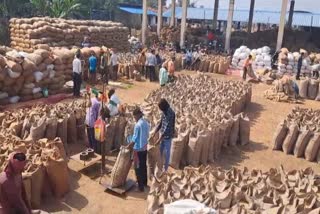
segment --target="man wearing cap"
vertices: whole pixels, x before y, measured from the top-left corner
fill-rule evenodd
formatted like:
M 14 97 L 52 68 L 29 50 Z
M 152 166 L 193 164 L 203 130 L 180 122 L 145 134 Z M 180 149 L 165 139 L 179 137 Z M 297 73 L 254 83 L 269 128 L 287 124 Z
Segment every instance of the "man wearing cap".
M 134 166 L 138 184 L 139 191 L 143 192 L 144 191 L 144 187 L 147 186 L 147 168 L 146 164 L 147 158 L 147 145 L 149 137 L 150 127 L 149 123 L 143 118 L 143 114 L 139 108 L 137 108 L 133 111 L 133 115 L 136 121 L 136 123 L 134 129 L 134 133 L 131 140 L 131 143 L 128 145 L 133 147 L 134 153 Z
M 25 190 L 23 184 L 22 177 L 22 173 L 26 164 L 26 155 L 23 153 L 13 153 L 9 155 L 9 160 L 8 164 L 5 169 L 0 175 L 0 213 L 3 214 L 19 213 L 28 214 L 32 214 L 31 209 L 28 204 Z

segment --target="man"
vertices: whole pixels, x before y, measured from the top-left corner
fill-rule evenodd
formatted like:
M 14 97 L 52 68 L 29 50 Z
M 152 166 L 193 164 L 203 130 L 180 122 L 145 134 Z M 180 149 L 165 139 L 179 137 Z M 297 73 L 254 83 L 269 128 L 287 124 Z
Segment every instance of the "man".
M 149 123 L 143 118 L 143 114 L 139 108 L 137 108 L 133 111 L 133 115 L 136 121 L 136 123 L 134 129 L 134 133 L 132 137 L 131 142 L 129 146 L 133 147 L 134 153 L 134 166 L 138 184 L 139 191 L 144 192 L 144 187 L 147 186 L 147 167 L 146 163 L 147 157 L 147 145 L 149 137 L 150 127 Z
M 155 67 L 157 64 L 157 60 L 155 55 L 155 51 L 154 50 L 150 50 L 152 51 L 148 54 L 146 62 L 147 70 L 147 76 L 149 76 L 149 78 L 150 82 L 155 81 Z
M 174 60 L 175 62 L 175 57 L 174 56 L 170 58 L 172 59 L 168 62 L 168 71 L 169 75 L 168 78 L 168 82 L 172 82 L 174 81 L 175 65 Z
M 73 61 L 73 94 L 75 97 L 79 97 L 80 95 L 80 90 L 82 81 L 81 76 L 82 71 L 82 67 L 80 58 L 81 56 L 80 52 L 77 52 L 74 60 Z
M 86 35 L 86 37 L 84 37 L 84 39 L 81 45 L 82 45 L 83 49 L 85 47 L 89 48 L 90 46 L 89 39 Z
M 156 144 L 160 143 L 160 150 L 161 156 L 162 158 L 164 151 L 165 153 L 165 164 L 164 168 L 166 172 L 168 170 L 170 157 L 172 138 L 173 140 L 175 129 L 175 113 L 170 106 L 166 99 L 161 99 L 158 105 L 159 108 L 162 112 L 160 123 L 158 125 L 153 136 L 151 137 L 154 137 L 160 130 L 160 136 Z
M 89 68 L 90 82 L 93 84 L 97 83 L 96 82 L 96 77 L 97 61 L 97 57 L 96 59 L 95 54 L 92 50 L 91 55 L 89 58 Z
M 303 52 L 302 52 L 298 60 L 298 66 L 297 64 L 298 70 L 296 77 L 296 80 L 300 80 L 300 77 L 302 65 L 304 54 Z
M 246 77 L 249 69 L 251 69 L 252 59 L 252 55 L 249 55 L 247 59 L 245 61 L 243 69 L 243 77 L 242 75 L 243 80 L 246 80 Z
M 98 148 L 97 146 L 97 143 L 95 139 L 94 129 L 94 125 L 97 119 L 98 119 L 100 107 L 100 101 L 98 97 L 99 93 L 95 92 L 92 93 L 94 93 L 94 97 L 90 99 L 91 95 L 90 93 L 89 96 L 89 101 L 88 108 L 86 114 L 86 119 L 87 133 L 89 145 L 96 153 Z
M 112 54 L 110 60 L 111 60 L 112 70 L 112 79 L 113 81 L 117 81 L 118 77 L 118 55 L 116 53 L 115 49 L 112 49 L 111 54 Z
M 168 80 L 168 76 L 167 67 L 166 63 L 164 63 L 163 62 L 162 67 L 159 72 L 159 82 L 161 87 L 163 87 L 167 84 Z
M 31 209 L 28 204 L 26 195 L 22 179 L 22 173 L 26 164 L 26 155 L 23 153 L 13 153 L 9 155 L 9 160 L 8 164 L 5 169 L 0 175 L 0 214 L 14 214 L 18 213 L 25 214 L 31 214 Z
M 144 51 L 143 49 L 139 55 L 138 60 L 139 64 L 141 67 L 141 73 L 143 76 L 144 74 L 146 79 L 147 79 L 146 72 L 146 67 L 145 69 L 146 61 L 146 57 L 145 50 L 146 52 L 145 48 Z
M 100 67 L 101 71 L 102 79 L 108 86 L 109 76 L 109 71 L 108 67 L 109 59 L 109 50 L 105 50 L 102 48 L 101 49 Z

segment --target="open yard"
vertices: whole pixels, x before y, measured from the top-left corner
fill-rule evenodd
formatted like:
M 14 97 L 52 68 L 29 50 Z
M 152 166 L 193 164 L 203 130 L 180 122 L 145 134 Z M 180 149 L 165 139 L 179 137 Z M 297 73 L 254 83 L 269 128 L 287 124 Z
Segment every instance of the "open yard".
M 261 84 L 254 84 L 253 89 L 252 102 L 246 111 L 251 120 L 251 143 L 246 146 L 225 149 L 214 166 L 221 167 L 227 169 L 234 167 L 267 170 L 271 168 L 276 168 L 283 165 L 286 170 L 301 169 L 311 167 L 318 173 L 320 173 L 320 166 L 316 163 L 311 163 L 303 159 L 298 159 L 291 155 L 286 155 L 282 152 L 278 152 L 272 151 L 272 146 L 271 141 L 275 130 L 278 124 L 291 110 L 296 105 L 284 103 L 278 103 L 267 100 L 263 97 L 263 92 L 271 86 Z M 71 176 L 71 192 L 66 195 L 63 199 L 59 200 L 50 199 L 45 201 L 42 208 L 47 211 L 53 213 L 90 213 L 127 214 L 125 213 L 136 214 L 145 213 L 147 206 L 147 193 L 140 193 L 132 191 L 122 198 L 105 192 L 103 187 L 99 183 L 99 177 L 100 169 L 99 165 L 93 166 L 82 174 L 76 171 L 81 166 L 77 163 L 71 160 L 69 165 Z M 159 86 L 155 83 L 143 82 L 134 82 L 133 85 L 124 89 L 117 89 L 116 93 L 118 94 L 123 103 L 141 103 L 148 93 Z M 320 107 L 319 102 L 311 101 L 306 101 L 302 106 L 315 109 Z M 70 150 L 73 153 L 81 151 L 83 145 L 71 145 Z M 107 166 L 110 170 L 115 160 L 115 157 L 108 157 Z M 214 75 L 215 78 L 224 79 L 238 78 L 236 77 Z M 129 177 L 135 180 L 134 171 L 131 169 Z M 106 176 L 103 182 L 108 182 L 108 176 Z M 183 72 L 190 74 L 192 72 Z

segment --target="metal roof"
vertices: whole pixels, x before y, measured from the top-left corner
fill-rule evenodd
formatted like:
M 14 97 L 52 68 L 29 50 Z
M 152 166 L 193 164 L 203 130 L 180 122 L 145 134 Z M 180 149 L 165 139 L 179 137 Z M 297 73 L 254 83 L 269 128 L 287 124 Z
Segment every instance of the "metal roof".
M 119 9 L 129 13 L 142 15 L 143 14 L 143 10 L 142 8 L 130 7 L 125 7 L 122 6 L 118 7 Z M 154 12 L 150 10 L 147 10 L 147 15 L 152 15 L 156 16 L 157 14 Z
M 294 12 L 293 21 L 293 25 L 309 27 L 312 24 L 313 27 L 320 27 L 320 14 L 310 13 L 298 12 Z M 280 12 L 265 11 L 259 10 L 254 10 L 253 23 L 272 24 L 278 24 L 280 19 Z M 187 19 L 204 20 L 213 20 L 213 9 L 207 8 L 188 8 Z M 235 9 L 234 12 L 233 21 L 240 22 L 247 22 L 249 17 L 249 10 L 241 10 Z M 218 16 L 218 20 L 227 21 L 228 13 L 228 9 L 219 9 Z M 182 14 L 182 8 L 177 6 L 176 11 L 176 18 L 181 20 Z M 171 8 L 163 13 L 163 17 L 170 18 L 171 16 Z M 287 18 L 288 20 L 288 13 Z

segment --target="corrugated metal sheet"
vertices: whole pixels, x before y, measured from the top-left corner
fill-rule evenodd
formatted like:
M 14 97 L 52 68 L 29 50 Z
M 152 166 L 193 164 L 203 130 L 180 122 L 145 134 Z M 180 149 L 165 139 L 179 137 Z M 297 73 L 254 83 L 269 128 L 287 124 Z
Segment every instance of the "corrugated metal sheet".
M 311 22 L 313 27 L 320 27 L 320 14 L 310 13 L 301 13 L 295 12 L 293 18 L 293 25 L 299 26 L 303 26 L 307 27 L 311 26 Z M 260 11 L 256 10 L 254 13 L 253 23 L 272 24 L 278 24 L 280 19 L 280 12 L 264 11 Z M 188 14 L 187 18 L 197 20 L 213 20 L 213 9 L 199 8 L 188 8 Z M 249 10 L 234 10 L 234 15 L 233 20 L 237 22 L 247 22 L 249 17 Z M 228 9 L 219 9 L 218 20 L 227 21 L 228 13 Z M 182 8 L 177 6 L 176 11 L 176 18 L 181 19 L 182 13 Z M 171 16 L 171 10 L 169 9 L 163 13 L 163 17 L 170 18 Z M 288 13 L 287 18 L 288 20 Z
M 119 7 L 119 9 L 125 11 L 129 13 L 142 15 L 143 13 L 143 9 L 141 8 L 125 7 Z M 150 10 L 147 10 L 147 14 L 150 15 L 157 15 L 156 13 Z

